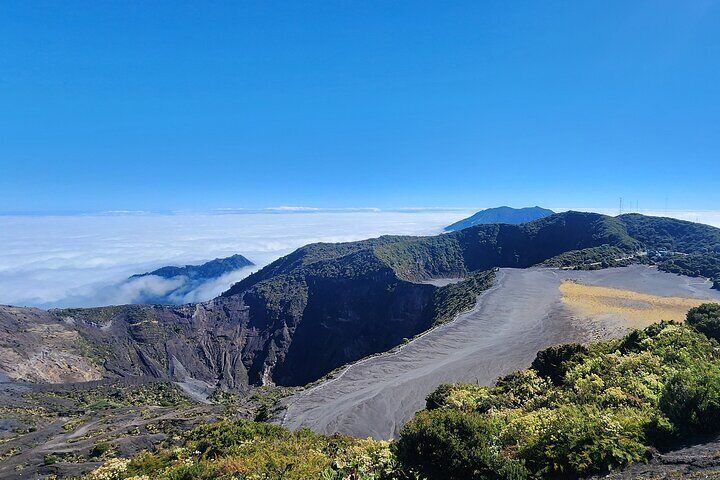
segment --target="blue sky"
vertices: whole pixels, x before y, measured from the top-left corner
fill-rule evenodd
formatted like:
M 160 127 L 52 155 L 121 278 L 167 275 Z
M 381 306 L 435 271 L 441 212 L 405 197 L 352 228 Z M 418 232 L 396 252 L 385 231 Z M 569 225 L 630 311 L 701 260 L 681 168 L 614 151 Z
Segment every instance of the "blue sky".
M 715 209 L 720 200 L 720 2 L 719 1 L 473 2 L 159 2 L 1 2 L 0 16 L 0 212 L 254 208 L 278 205 L 337 207 L 473 206 L 538 204 L 554 207 L 615 207 L 620 196 L 645 208 L 663 208 L 667 197 L 671 208 Z

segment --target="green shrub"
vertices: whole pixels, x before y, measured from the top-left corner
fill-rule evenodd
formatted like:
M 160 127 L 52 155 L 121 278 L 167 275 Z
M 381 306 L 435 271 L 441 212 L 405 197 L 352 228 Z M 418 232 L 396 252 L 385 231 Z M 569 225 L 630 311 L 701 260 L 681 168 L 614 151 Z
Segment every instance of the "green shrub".
M 460 384 L 442 384 L 426 397 L 426 410 L 433 410 L 441 407 L 446 406 L 448 397 L 452 392 Z
M 678 430 L 668 418 L 660 411 L 654 411 L 650 414 L 650 418 L 644 427 L 645 434 L 648 444 L 659 449 L 664 450 L 670 449 L 678 442 Z
M 261 404 L 258 408 L 254 417 L 254 421 L 259 422 L 269 422 L 271 415 L 271 408 L 265 404 Z
M 544 378 L 540 377 L 534 370 L 525 370 L 512 373 L 499 379 L 494 390 L 495 395 L 498 400 L 496 404 L 502 403 L 505 408 L 520 408 L 545 397 L 553 385 Z
M 714 356 L 716 347 L 705 335 L 699 334 L 696 330 L 674 322 L 663 321 L 652 325 L 639 332 L 633 332 L 620 341 L 617 349 L 619 353 L 625 353 L 629 351 L 642 352 L 648 352 L 659 357 L 666 366 L 673 368 L 685 368 L 702 362 Z
M 109 443 L 105 442 L 101 442 L 94 445 L 92 449 L 90 450 L 89 455 L 92 458 L 97 458 L 101 457 L 109 451 L 111 447 Z
M 176 460 L 176 455 L 171 454 L 169 451 L 164 450 L 155 453 L 143 452 L 132 459 L 127 468 L 127 475 L 139 477 L 146 474 L 159 471 L 166 467 L 170 461 L 171 458 Z
M 501 453 L 498 438 L 502 427 L 498 421 L 485 415 L 474 413 L 462 413 L 452 409 L 442 408 L 437 410 L 421 412 L 403 428 L 395 449 L 399 461 L 426 478 L 481 480 L 520 480 L 528 477 L 528 473 L 521 462 L 505 458 Z
M 291 432 L 279 426 L 247 421 L 222 421 L 213 424 L 203 425 L 186 434 L 182 446 L 174 449 L 161 449 L 153 453 L 145 452 L 123 465 L 123 471 L 118 478 L 145 477 L 159 480 L 264 479 L 304 480 L 309 479 L 338 480 L 401 480 L 405 478 L 400 470 L 387 442 L 357 439 L 340 435 L 330 437 L 316 434 L 306 430 Z M 101 478 L 116 459 L 112 459 L 85 478 L 94 480 Z
M 193 449 L 198 452 L 204 458 L 214 458 L 228 453 L 244 442 L 259 438 L 271 438 L 276 439 L 285 438 L 291 434 L 287 430 L 275 425 L 266 423 L 220 421 L 216 423 L 199 426 L 188 434 L 187 438 Z
M 677 373 L 666 383 L 660 402 L 660 408 L 678 430 L 693 433 L 713 433 L 720 430 L 720 364 L 705 365 L 690 369 L 683 370 Z
M 690 309 L 687 315 L 687 323 L 708 337 L 720 341 L 720 304 L 714 303 L 707 303 L 691 309 Z
M 508 428 L 509 438 L 505 439 L 517 445 L 518 450 L 517 457 L 524 460 L 528 468 L 546 478 L 571 478 L 603 471 L 635 461 L 642 460 L 646 455 L 648 448 L 643 444 L 644 436 L 641 419 L 631 411 L 601 409 L 592 405 L 565 405 L 555 409 L 541 409 L 528 415 L 521 416 Z
M 663 378 L 671 371 L 659 357 L 649 352 L 629 353 L 625 355 L 615 352 L 588 358 L 568 371 L 565 378 L 567 402 L 582 404 L 594 404 L 601 407 L 615 408 L 620 407 L 640 407 L 655 404 L 659 398 L 663 385 Z
M 585 346 L 575 343 L 554 346 L 541 351 L 539 351 L 531 366 L 541 377 L 547 378 L 557 385 L 561 384 L 570 363 L 574 359 L 580 359 L 588 354 L 588 350 Z
M 499 406 L 500 402 L 488 387 L 471 384 L 445 384 L 440 386 L 426 398 L 426 409 L 431 410 L 443 407 L 450 407 L 461 411 L 483 413 L 491 409 Z

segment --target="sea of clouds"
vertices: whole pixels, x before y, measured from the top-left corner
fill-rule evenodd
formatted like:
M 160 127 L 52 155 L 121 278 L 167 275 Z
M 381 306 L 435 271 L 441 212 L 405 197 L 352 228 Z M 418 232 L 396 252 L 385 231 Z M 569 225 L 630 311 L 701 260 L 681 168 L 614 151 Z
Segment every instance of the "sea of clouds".
M 185 280 L 181 277 L 168 279 L 152 276 L 129 279 L 131 275 L 170 265 L 198 264 L 239 253 L 254 262 L 256 266 L 238 270 L 204 283 L 172 300 L 176 303 L 205 301 L 218 295 L 235 283 L 266 264 L 308 243 L 353 241 L 388 234 L 422 235 L 440 233 L 443 227 L 473 213 L 471 209 L 436 209 L 412 208 L 399 211 L 382 211 L 374 209 L 324 210 L 305 207 L 280 207 L 266 211 L 244 211 L 226 210 L 207 213 L 158 214 L 135 212 L 114 212 L 107 214 L 38 216 L 0 216 L 0 304 L 52 307 L 89 306 L 141 303 L 143 299 L 171 295 Z M 650 215 L 668 216 L 720 226 L 720 211 L 642 211 Z M 617 211 L 597 209 L 581 209 L 616 215 Z
M 0 304 L 35 306 L 45 308 L 55 307 L 111 305 L 142 302 L 145 298 L 162 296 L 177 289 L 184 280 L 180 277 L 169 279 L 152 276 L 128 279 L 132 274 L 143 273 L 167 265 L 198 264 L 239 253 L 257 265 L 232 272 L 203 284 L 173 301 L 178 303 L 203 301 L 214 297 L 258 268 L 308 243 L 353 241 L 388 234 L 422 235 L 439 233 L 443 227 L 472 213 L 468 210 L 408 209 L 404 211 L 379 211 L 375 209 L 336 210 L 332 211 L 294 207 L 280 207 L 271 211 L 249 212 L 231 210 L 208 213 L 157 214 L 137 212 L 113 212 L 105 214 L 41 216 L 0 216 Z

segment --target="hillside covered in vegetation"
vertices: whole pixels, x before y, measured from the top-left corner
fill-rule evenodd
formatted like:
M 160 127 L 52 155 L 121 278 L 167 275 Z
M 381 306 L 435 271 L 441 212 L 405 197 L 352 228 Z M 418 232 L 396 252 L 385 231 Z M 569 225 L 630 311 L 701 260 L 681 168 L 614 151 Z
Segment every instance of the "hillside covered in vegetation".
M 621 339 L 584 346 L 576 344 L 561 345 L 539 352 L 531 368 L 503 377 L 492 387 L 464 384 L 442 385 L 427 398 L 427 407 L 404 427 L 398 440 L 391 443 L 335 435 L 327 437 L 303 429 L 293 433 L 278 426 L 244 421 L 207 424 L 185 435 L 180 447 L 163 449 L 127 460 L 112 460 L 87 476 L 88 480 L 111 478 L 204 479 L 260 478 L 275 479 L 440 479 L 503 480 L 577 478 L 647 460 L 654 450 L 666 450 L 708 434 L 720 433 L 720 305 L 708 304 L 689 311 L 687 324 L 663 322 L 633 332 Z
M 565 212 L 520 225 L 495 224 L 481 225 L 441 235 L 425 237 L 389 236 L 356 242 L 334 244 L 318 243 L 300 248 L 237 283 L 220 297 L 204 303 L 173 307 L 144 305 L 46 311 L 0 306 L 0 323 L 8 335 L 0 335 L 0 371 L 12 378 L 45 382 L 80 381 L 129 376 L 144 376 L 183 382 L 203 394 L 217 387 L 245 392 L 252 385 L 275 384 L 289 386 L 304 385 L 347 363 L 392 348 L 473 306 L 478 293 L 489 286 L 490 275 L 480 273 L 498 267 L 523 268 L 539 264 L 567 268 L 600 268 L 645 259 L 668 271 L 716 277 L 720 230 L 713 227 L 668 219 L 630 215 L 611 217 L 593 213 Z M 441 287 L 429 284 L 428 280 L 451 277 L 466 279 L 458 284 Z M 35 355 L 40 344 L 53 351 L 51 357 Z M 647 250 L 645 258 L 637 254 Z
M 626 226 L 629 235 L 638 240 L 648 252 L 650 262 L 658 265 L 660 269 L 674 273 L 692 276 L 700 276 L 713 279 L 715 284 L 715 288 L 720 288 L 720 229 L 711 226 L 669 218 L 655 217 L 649 217 L 637 214 L 627 214 L 618 217 Z

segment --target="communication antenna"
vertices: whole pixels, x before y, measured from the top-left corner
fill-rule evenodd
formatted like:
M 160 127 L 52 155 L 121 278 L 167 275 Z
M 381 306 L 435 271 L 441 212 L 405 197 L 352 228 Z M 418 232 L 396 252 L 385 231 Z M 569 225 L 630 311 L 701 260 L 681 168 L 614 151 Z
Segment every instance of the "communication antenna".
M 622 215 L 623 201 L 622 197 L 620 197 L 619 211 L 619 215 Z

